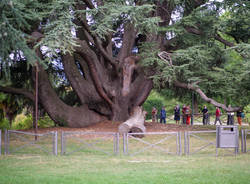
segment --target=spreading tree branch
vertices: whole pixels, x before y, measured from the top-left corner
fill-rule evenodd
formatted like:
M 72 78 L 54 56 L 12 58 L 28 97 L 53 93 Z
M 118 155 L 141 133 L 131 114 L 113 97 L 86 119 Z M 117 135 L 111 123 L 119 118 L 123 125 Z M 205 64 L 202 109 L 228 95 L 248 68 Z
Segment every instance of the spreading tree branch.
M 131 56 L 124 59 L 123 66 L 123 83 L 122 94 L 123 96 L 127 96 L 130 92 L 130 89 L 132 77 L 134 70 L 136 66 L 136 62 L 140 59 L 139 58 L 135 56 Z
M 9 87 L 0 86 L 0 91 L 4 93 L 8 93 L 12 94 L 23 95 L 33 101 L 35 101 L 35 97 L 33 93 L 25 89 L 24 89 Z
M 93 34 L 90 29 L 87 23 L 84 20 L 83 25 L 84 29 L 85 29 L 88 34 L 88 35 L 92 37 L 95 44 L 97 48 L 101 53 L 105 59 L 109 61 L 115 68 L 117 68 L 117 64 L 118 64 L 117 60 L 108 54 L 108 53 L 105 49 L 104 47 L 103 49 L 102 43 L 99 37 Z
M 108 96 L 103 89 L 103 86 L 102 86 L 100 78 L 99 78 L 97 70 L 94 64 L 87 55 L 82 52 L 77 53 L 87 62 L 89 68 L 94 84 L 95 87 L 99 95 L 111 106 L 113 106 L 113 102 L 111 100 Z
M 177 80 L 174 81 L 174 86 L 182 88 L 191 90 L 197 92 L 203 100 L 217 107 L 219 107 L 227 111 L 228 112 L 235 112 L 241 109 L 241 107 L 228 107 L 224 104 L 218 102 L 211 98 L 207 97 L 205 93 L 198 87 L 193 84 L 188 84 L 181 82 Z
M 95 7 L 91 1 L 92 0 L 83 0 L 83 2 L 89 7 L 87 8 L 94 9 Z
M 219 41 L 224 44 L 230 47 L 233 47 L 234 45 L 234 44 L 224 39 L 217 33 L 216 33 L 214 37 L 217 41 Z M 190 26 L 186 27 L 185 26 L 186 31 L 193 34 L 199 35 L 203 35 L 204 33 L 200 30 L 197 29 L 193 27 L 188 27 Z
M 215 36 L 215 38 L 218 42 L 219 41 L 224 44 L 230 47 L 233 47 L 234 45 L 234 44 L 224 39 L 217 33 Z
M 95 89 L 92 84 L 92 80 L 89 81 L 89 80 L 84 79 L 84 77 L 80 72 L 76 65 L 74 56 L 69 56 L 71 55 L 67 54 L 62 57 L 62 61 L 64 66 L 64 70 L 68 79 L 69 79 L 71 85 L 78 96 L 82 103 L 88 103 L 89 99 L 89 96 L 92 96 L 92 101 L 93 99 L 97 100 L 100 100 L 100 98 L 98 94 L 96 93 Z M 84 76 L 86 72 L 85 73 L 86 68 L 84 68 Z
M 150 93 L 153 88 L 153 81 L 149 79 L 145 80 L 144 80 L 142 85 L 140 85 L 140 88 L 139 88 L 137 93 L 138 95 L 136 99 L 135 98 L 134 106 L 141 106 L 145 101 L 149 95 Z
M 123 64 L 122 63 L 126 57 L 130 56 L 131 54 L 132 48 L 133 48 L 136 36 L 136 32 L 133 25 L 129 23 L 128 23 L 124 25 L 124 31 L 123 35 L 122 46 L 118 54 L 118 58 L 121 63 L 119 64 Z
M 241 109 L 241 107 L 228 107 L 224 104 L 222 104 L 218 102 L 213 99 L 206 96 L 206 94 L 196 85 L 200 82 L 198 81 L 197 81 L 191 84 L 181 82 L 177 80 L 176 80 L 173 82 L 174 86 L 182 88 L 191 90 L 196 92 L 200 95 L 203 100 L 214 105 L 215 106 L 220 107 L 229 112 L 237 111 Z M 171 54 L 166 52 L 162 52 L 158 54 L 160 58 L 166 62 L 169 67 L 173 68 L 172 60 L 171 58 Z

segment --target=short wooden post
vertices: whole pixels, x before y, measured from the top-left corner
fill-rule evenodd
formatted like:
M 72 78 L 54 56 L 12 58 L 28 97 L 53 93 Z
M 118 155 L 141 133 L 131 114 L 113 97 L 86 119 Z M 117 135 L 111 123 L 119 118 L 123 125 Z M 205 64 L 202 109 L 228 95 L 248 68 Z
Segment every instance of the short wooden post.
M 178 132 L 178 136 L 179 144 L 179 154 L 181 157 L 182 153 L 182 149 L 181 138 L 181 132 Z
M 119 152 L 119 133 L 116 133 L 116 153 L 118 156 Z
M 58 153 L 57 148 L 57 141 L 58 143 L 57 138 L 57 131 L 53 132 L 54 135 L 53 140 L 53 151 L 54 155 L 57 155 L 57 151 Z
M 241 129 L 241 152 L 244 153 L 244 129 Z
M 184 150 L 186 156 L 187 154 L 187 132 L 185 130 L 184 135 Z
M 65 154 L 64 153 L 64 133 L 65 132 L 61 131 L 61 155 Z
M 246 140 L 247 136 L 247 130 L 244 130 L 244 151 L 246 154 L 247 150 Z
M 125 138 L 126 134 L 124 132 L 123 135 L 123 153 L 126 154 L 126 139 Z

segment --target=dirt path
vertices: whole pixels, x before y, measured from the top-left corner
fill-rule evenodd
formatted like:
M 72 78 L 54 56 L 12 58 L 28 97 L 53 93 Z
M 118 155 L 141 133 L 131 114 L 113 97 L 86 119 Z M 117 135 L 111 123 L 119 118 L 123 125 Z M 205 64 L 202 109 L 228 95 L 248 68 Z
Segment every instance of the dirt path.
M 75 131 L 94 132 L 117 132 L 120 122 L 116 122 L 106 121 L 100 123 L 83 128 L 77 128 L 59 127 L 43 128 L 38 130 L 38 133 L 42 133 L 50 131 Z M 167 124 L 162 124 L 158 123 L 146 122 L 145 124 L 147 132 L 165 132 L 182 131 L 201 130 L 208 130 L 215 129 L 215 126 L 203 126 L 199 125 L 189 126 L 185 125 Z M 32 130 L 27 130 L 30 131 L 34 131 Z

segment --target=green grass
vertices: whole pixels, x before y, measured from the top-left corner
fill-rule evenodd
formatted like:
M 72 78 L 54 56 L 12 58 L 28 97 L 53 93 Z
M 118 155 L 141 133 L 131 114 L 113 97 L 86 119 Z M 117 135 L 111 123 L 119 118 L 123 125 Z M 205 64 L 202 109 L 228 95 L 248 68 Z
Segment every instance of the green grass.
M 109 184 L 113 183 L 126 184 L 136 183 L 137 184 L 153 183 L 158 184 L 168 183 L 175 184 L 183 183 L 202 184 L 244 184 L 249 183 L 250 169 L 250 155 L 244 154 L 243 155 L 233 156 L 215 157 L 211 156 L 205 157 L 194 156 L 190 157 L 166 156 L 162 155 L 156 156 L 137 156 L 133 157 L 129 156 L 112 156 L 112 157 L 97 155 L 87 155 L 53 156 L 36 156 L 26 155 L 0 156 L 0 183 L 3 184 L 80 184 Z
M 37 154 L 29 147 L 22 151 L 8 156 L 0 155 L 0 184 L 114 184 L 118 183 L 121 184 L 177 184 L 244 184 L 250 183 L 250 153 L 234 155 L 231 148 L 231 152 L 223 149 L 219 149 L 219 154 L 216 158 L 214 146 L 210 146 L 198 154 L 190 156 L 172 156 L 158 150 L 151 148 L 135 156 L 128 155 L 126 156 L 121 153 L 117 155 L 108 156 L 100 152 L 89 149 L 84 149 L 78 152 L 68 155 L 60 156 L 55 156 L 46 154 L 37 150 Z M 84 140 L 90 143 L 95 142 L 97 146 L 108 151 L 112 152 L 113 145 L 111 139 L 106 138 L 106 143 L 97 141 L 96 137 L 89 139 Z M 157 145 L 168 149 L 173 152 L 176 150 L 175 143 L 176 139 L 173 137 Z M 144 144 L 135 140 L 130 140 L 129 145 L 129 151 L 133 153 L 143 148 Z M 82 144 L 76 139 L 70 136 L 67 140 L 67 148 L 70 152 Z M 190 137 L 190 151 L 197 149 L 205 143 L 194 137 Z M 165 136 L 148 135 L 142 139 L 152 143 L 159 142 Z M 210 134 L 203 134 L 203 138 L 211 141 L 215 141 L 215 136 Z M 12 143 L 13 147 L 23 145 L 13 137 Z M 44 139 L 39 140 L 42 146 L 47 146 L 43 141 L 52 140 L 49 136 Z M 120 152 L 122 152 L 122 143 L 120 139 Z M 58 147 L 60 151 L 60 140 Z M 47 145 L 49 149 L 52 147 Z

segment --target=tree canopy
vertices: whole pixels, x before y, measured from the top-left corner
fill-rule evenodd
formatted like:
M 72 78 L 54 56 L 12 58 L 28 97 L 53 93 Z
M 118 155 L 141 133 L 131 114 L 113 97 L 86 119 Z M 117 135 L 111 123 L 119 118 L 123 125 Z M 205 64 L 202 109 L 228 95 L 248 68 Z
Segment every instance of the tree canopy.
M 250 2 L 246 0 L 226 0 L 222 1 L 212 0 L 160 0 L 156 1 L 148 0 L 65 0 L 2 0 L 0 6 L 0 60 L 2 73 L 0 91 L 13 94 L 21 94 L 34 101 L 34 78 L 35 64 L 39 69 L 39 102 L 55 122 L 74 127 L 85 126 L 106 119 L 122 121 L 126 120 L 134 107 L 142 105 L 153 88 L 168 88 L 177 93 L 180 89 L 182 94 L 192 90 L 200 95 L 205 101 L 229 111 L 236 111 L 248 104 L 250 81 L 249 75 L 250 63 L 250 47 L 249 43 L 250 31 L 249 27 L 250 19 Z M 15 67 L 24 60 L 27 68 L 31 73 L 27 79 L 20 71 L 20 77 L 24 85 L 17 85 L 10 76 L 10 68 Z M 227 107 L 230 102 L 235 107 Z M 162 52 L 165 60 L 160 58 Z

